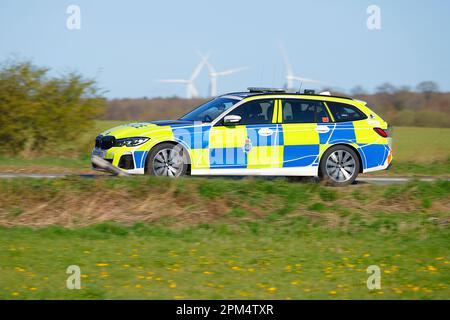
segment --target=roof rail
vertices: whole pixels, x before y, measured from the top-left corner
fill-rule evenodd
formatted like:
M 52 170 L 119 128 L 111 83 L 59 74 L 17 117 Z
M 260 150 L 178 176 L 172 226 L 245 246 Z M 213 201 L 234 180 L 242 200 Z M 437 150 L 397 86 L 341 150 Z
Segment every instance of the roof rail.
M 286 92 L 286 90 L 284 89 L 279 88 L 275 88 L 257 87 L 248 87 L 249 92 L 257 93 L 274 92 L 279 93 Z

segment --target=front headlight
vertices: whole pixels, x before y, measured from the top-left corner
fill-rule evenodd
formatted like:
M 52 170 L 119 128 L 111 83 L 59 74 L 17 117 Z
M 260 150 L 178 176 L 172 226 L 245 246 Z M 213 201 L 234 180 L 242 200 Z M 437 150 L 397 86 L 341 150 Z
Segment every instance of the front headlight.
M 130 147 L 134 147 L 142 144 L 148 141 L 151 138 L 143 137 L 133 137 L 129 138 L 117 139 L 115 145 L 113 146 L 118 147 L 124 147 L 122 146 Z

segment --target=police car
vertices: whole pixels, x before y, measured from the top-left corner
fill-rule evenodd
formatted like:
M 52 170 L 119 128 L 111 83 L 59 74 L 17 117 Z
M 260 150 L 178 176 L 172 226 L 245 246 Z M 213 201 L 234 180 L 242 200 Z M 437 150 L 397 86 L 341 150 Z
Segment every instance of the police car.
M 158 176 L 213 175 L 304 176 L 319 177 L 335 185 L 346 185 L 353 182 L 358 174 L 387 169 L 392 161 L 391 141 L 387 123 L 367 106 L 366 102 L 344 97 L 333 96 L 328 93 L 318 94 L 307 90 L 303 93 L 289 93 L 281 89 L 259 88 L 249 88 L 248 92 L 236 92 L 219 96 L 196 108 L 177 120 L 143 122 L 123 125 L 106 131 L 97 136 L 92 154 L 106 160 L 116 169 L 129 174 L 146 174 Z

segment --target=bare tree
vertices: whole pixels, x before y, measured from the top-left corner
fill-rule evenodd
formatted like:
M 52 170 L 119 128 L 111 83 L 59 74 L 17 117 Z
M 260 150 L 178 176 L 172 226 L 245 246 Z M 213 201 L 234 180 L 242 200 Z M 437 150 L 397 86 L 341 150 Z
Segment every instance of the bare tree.
M 397 91 L 397 88 L 393 85 L 387 82 L 385 82 L 377 87 L 376 89 L 378 93 L 382 93 L 393 94 Z

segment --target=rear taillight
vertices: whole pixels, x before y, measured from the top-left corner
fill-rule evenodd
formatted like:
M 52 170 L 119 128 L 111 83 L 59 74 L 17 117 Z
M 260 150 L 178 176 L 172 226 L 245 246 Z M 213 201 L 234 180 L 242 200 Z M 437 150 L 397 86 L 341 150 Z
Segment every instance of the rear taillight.
M 378 127 L 376 127 L 372 129 L 382 137 L 387 138 L 389 135 L 388 131 Z

